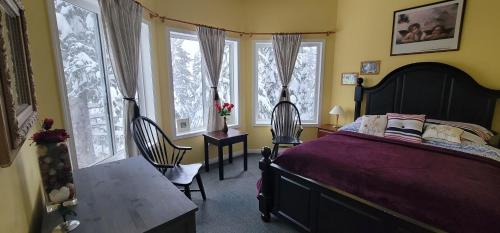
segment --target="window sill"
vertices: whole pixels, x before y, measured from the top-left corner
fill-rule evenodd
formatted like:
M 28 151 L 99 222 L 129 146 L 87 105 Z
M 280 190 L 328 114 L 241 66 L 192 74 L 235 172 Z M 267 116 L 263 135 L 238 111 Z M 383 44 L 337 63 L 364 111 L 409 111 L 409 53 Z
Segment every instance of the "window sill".
M 302 127 L 305 128 L 314 128 L 318 126 L 320 124 L 318 123 L 302 123 Z M 268 123 L 255 123 L 254 122 L 253 127 L 269 127 L 272 126 Z
M 173 140 L 180 140 L 195 137 L 200 136 L 208 131 L 204 130 L 198 130 L 196 131 L 192 131 L 180 133 L 176 134 L 173 138 Z M 237 129 L 241 127 L 238 125 L 229 125 L 228 128 Z

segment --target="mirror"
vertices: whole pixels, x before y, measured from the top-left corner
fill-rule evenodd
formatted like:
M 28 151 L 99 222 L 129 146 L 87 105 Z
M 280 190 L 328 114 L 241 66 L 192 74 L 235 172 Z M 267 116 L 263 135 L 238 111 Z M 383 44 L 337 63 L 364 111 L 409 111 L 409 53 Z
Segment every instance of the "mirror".
M 18 149 L 24 142 L 31 128 L 36 120 L 37 114 L 36 103 L 33 80 L 33 75 L 28 45 L 28 38 L 24 10 L 20 2 L 16 0 L 0 0 L 0 75 L 2 88 L 1 89 L 2 94 L 0 131 L 3 135 L 0 141 L 0 166 L 4 167 L 9 166 L 14 159 Z

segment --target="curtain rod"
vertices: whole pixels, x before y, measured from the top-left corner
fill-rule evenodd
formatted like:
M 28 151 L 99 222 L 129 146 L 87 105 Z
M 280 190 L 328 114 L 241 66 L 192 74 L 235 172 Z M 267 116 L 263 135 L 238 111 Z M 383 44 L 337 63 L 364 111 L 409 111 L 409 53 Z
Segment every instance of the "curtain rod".
M 164 16 L 159 15 L 159 14 L 145 6 L 141 3 L 139 1 L 135 0 L 136 3 L 149 12 L 149 16 L 151 19 L 158 18 L 162 22 L 169 21 L 186 24 L 194 26 L 199 26 L 213 28 L 223 30 L 227 32 L 235 33 L 240 35 L 241 36 L 245 35 L 249 35 L 250 37 L 254 35 L 264 35 L 287 34 L 297 34 L 308 35 L 317 34 L 315 35 L 323 34 L 327 36 L 328 36 L 335 33 L 334 31 L 329 31 L 307 32 L 254 32 L 247 32 L 228 29 L 215 27 L 196 23 L 191 22 L 177 19 L 171 18 Z

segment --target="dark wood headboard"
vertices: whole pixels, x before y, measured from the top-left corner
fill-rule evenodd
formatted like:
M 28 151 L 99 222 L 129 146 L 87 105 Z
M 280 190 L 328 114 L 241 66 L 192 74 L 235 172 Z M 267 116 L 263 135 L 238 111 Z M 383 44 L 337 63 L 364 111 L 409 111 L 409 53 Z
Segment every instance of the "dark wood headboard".
M 362 87 L 363 79 L 359 77 L 355 92 L 355 119 L 361 116 L 361 105 L 364 97 L 366 97 L 365 106 L 365 115 L 384 114 L 392 112 L 410 114 L 426 114 L 427 118 L 474 123 L 490 129 L 492 123 L 496 102 L 500 95 L 500 90 L 492 90 L 479 85 L 473 78 L 463 71 L 455 67 L 446 64 L 430 62 L 424 62 L 406 65 L 393 71 L 383 78 L 381 82 L 375 86 L 367 88 Z

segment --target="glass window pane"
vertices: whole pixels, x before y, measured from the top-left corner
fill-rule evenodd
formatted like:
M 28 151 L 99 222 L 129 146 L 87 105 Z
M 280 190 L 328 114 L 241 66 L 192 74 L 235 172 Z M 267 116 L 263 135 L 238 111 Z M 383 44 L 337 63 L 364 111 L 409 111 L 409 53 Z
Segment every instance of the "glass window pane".
M 99 29 L 97 15 L 92 12 L 61 0 L 56 0 L 55 5 L 57 24 L 59 31 L 60 46 L 66 84 L 66 91 L 69 102 L 73 133 L 77 155 L 78 167 L 87 167 L 103 160 L 113 155 L 112 141 L 108 108 L 107 90 L 104 76 L 103 63 L 101 53 Z
M 301 115 L 301 120 L 307 122 L 315 121 L 317 118 L 317 111 L 318 91 L 317 87 L 318 73 L 319 68 L 317 63 L 318 53 L 318 46 L 301 46 L 297 58 L 293 74 L 293 78 L 290 84 L 290 101 L 296 105 Z
M 183 127 L 176 127 L 178 133 L 197 130 L 204 130 L 205 126 L 203 88 L 204 88 L 201 69 L 201 57 L 199 44 L 196 38 L 191 38 L 184 36 L 178 36 L 172 32 L 170 40 L 171 46 L 171 52 L 174 94 L 174 103 L 176 124 Z
M 175 32 L 170 32 L 170 39 L 173 80 L 175 117 L 176 134 L 179 134 L 206 130 L 206 117 L 208 106 L 213 103 L 209 98 L 209 89 L 210 85 L 207 78 L 207 74 L 202 65 L 201 53 L 197 36 L 192 34 L 187 34 Z M 236 41 L 226 40 L 222 65 L 218 86 L 219 96 L 222 102 L 230 102 L 237 105 L 236 92 L 237 66 L 236 61 L 238 44 Z M 238 107 L 236 106 L 228 120 L 228 125 L 237 124 Z
M 218 92 L 222 103 L 227 102 L 237 105 L 234 92 L 235 86 L 235 66 L 236 42 L 232 41 L 226 41 L 224 52 L 223 61 L 218 86 Z M 228 118 L 228 125 L 237 124 L 237 106 L 236 107 Z
M 274 107 L 279 101 L 280 92 L 282 84 L 279 80 L 275 62 L 273 50 L 270 43 L 264 44 L 257 44 L 256 48 L 257 70 L 257 115 L 256 117 L 257 123 L 269 123 L 271 116 L 272 111 Z
M 141 74 L 139 77 L 138 88 L 138 100 L 140 107 L 141 111 L 141 115 L 146 116 L 156 122 L 155 110 L 154 93 L 152 70 L 150 39 L 150 33 L 149 24 L 143 22 L 141 28 L 141 40 L 140 44 L 141 66 L 140 68 Z
M 301 45 L 296 61 L 292 80 L 289 85 L 290 97 L 290 101 L 296 105 L 300 112 L 303 123 L 317 123 L 318 118 L 319 91 L 321 46 L 321 42 L 304 42 Z M 282 86 L 278 76 L 277 68 L 271 43 L 256 43 L 256 58 L 257 68 L 256 72 L 257 78 L 257 92 L 256 96 L 257 100 L 256 123 L 261 124 L 269 124 L 273 108 L 279 101 L 281 86 Z
M 113 125 L 115 148 L 115 153 L 116 159 L 125 159 L 125 139 L 124 132 L 125 128 L 124 115 L 124 103 L 123 96 L 120 91 L 118 83 L 114 74 L 112 66 L 110 61 L 109 54 L 106 53 L 105 56 L 106 60 L 105 64 L 106 72 L 108 80 L 109 90 L 110 99 L 112 108 L 111 109 L 111 116 L 113 120 Z

